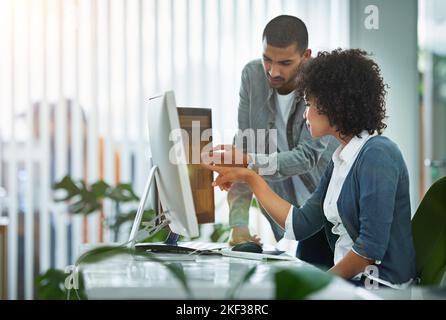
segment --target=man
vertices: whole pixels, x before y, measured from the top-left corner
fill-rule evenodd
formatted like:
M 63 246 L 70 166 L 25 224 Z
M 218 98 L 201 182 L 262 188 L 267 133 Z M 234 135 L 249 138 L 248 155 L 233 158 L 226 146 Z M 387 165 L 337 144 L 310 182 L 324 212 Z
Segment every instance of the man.
M 256 141 L 251 141 L 251 146 L 266 145 L 266 151 L 247 148 L 249 143 L 242 143 L 243 155 L 233 146 L 222 146 L 222 149 L 231 150 L 235 158 L 242 157 L 251 168 L 262 174 L 262 169 L 278 167 L 273 174 L 267 173 L 263 176 L 273 190 L 295 206 L 301 206 L 315 189 L 331 158 L 332 154 L 338 144 L 333 138 L 312 139 L 302 115 L 306 107 L 303 99 L 294 92 L 298 68 L 307 60 L 311 58 L 311 51 L 308 47 L 308 34 L 305 24 L 299 19 L 293 16 L 281 15 L 270 21 L 266 26 L 263 33 L 263 60 L 254 60 L 246 65 L 242 73 L 238 114 L 238 126 L 241 131 L 252 129 L 256 132 L 260 129 L 267 130 L 263 140 L 257 136 Z M 258 237 L 250 234 L 248 226 L 250 205 L 253 195 L 245 183 L 234 183 L 227 194 L 230 211 L 230 224 L 232 228 L 230 244 L 235 244 L 246 241 L 261 241 Z M 323 229 L 310 238 L 299 242 L 296 255 L 301 259 L 319 266 L 331 267 L 333 263 L 333 253 L 327 242 Z M 276 222 L 271 219 L 265 210 L 261 208 L 262 212 L 270 222 L 276 241 L 283 237 L 284 231 Z M 275 146 L 268 142 L 273 133 L 276 128 L 277 141 Z

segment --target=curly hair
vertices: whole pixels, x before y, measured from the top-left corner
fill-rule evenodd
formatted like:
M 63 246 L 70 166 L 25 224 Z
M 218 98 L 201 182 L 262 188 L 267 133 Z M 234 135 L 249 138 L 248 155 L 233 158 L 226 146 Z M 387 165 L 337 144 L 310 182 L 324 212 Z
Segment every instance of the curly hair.
M 367 57 L 367 52 L 359 49 L 344 50 L 338 49 L 331 52 L 320 52 L 316 58 L 312 59 L 301 68 L 297 80 L 297 90 L 302 96 L 315 98 L 317 111 L 321 114 L 326 115 L 331 126 L 335 127 L 342 137 L 349 136 L 358 136 L 363 130 L 367 130 L 372 135 L 375 131 L 380 135 L 386 127 L 384 121 L 386 117 L 385 100 L 387 86 L 383 81 L 380 68 L 374 61 Z

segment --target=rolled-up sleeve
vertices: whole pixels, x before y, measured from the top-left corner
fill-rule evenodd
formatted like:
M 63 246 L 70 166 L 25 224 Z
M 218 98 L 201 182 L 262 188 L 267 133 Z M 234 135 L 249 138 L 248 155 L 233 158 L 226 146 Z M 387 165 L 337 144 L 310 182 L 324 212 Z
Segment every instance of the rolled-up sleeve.
M 320 205 L 316 201 L 312 201 L 311 197 L 301 208 L 293 207 L 292 218 L 291 217 L 293 225 L 292 224 L 293 233 L 295 240 L 300 241 L 304 240 L 310 237 L 316 233 L 323 228 L 323 213 Z
M 385 149 L 380 151 L 378 156 L 364 156 L 363 161 L 359 164 L 358 177 L 360 193 L 359 206 L 359 233 L 355 241 L 352 249 L 358 254 L 372 260 L 382 260 L 387 250 L 389 241 L 394 212 L 396 194 L 399 178 L 399 168 L 396 161 L 391 157 L 392 153 Z
M 229 223 L 231 227 L 244 227 L 249 225 L 249 210 L 252 199 L 252 193 L 249 187 L 246 183 L 236 182 L 232 186 L 228 192 L 227 198 L 229 209 Z M 249 94 L 250 81 L 249 76 L 248 67 L 245 67 L 242 72 L 240 90 L 239 94 L 240 98 L 238 110 L 238 128 L 242 131 L 250 127 L 249 122 L 250 109 Z M 242 149 L 246 152 L 245 146 L 241 145 Z M 233 143 L 235 144 L 236 138 L 234 137 Z
M 229 208 L 229 223 L 231 227 L 245 227 L 249 225 L 249 209 L 251 205 L 252 197 L 252 192 L 247 184 L 242 182 L 235 182 L 231 187 L 227 195 L 227 200 Z
M 279 181 L 291 176 L 307 173 L 315 167 L 330 141 L 328 137 L 313 139 L 309 133 L 307 127 L 303 126 L 300 140 L 303 141 L 288 151 L 276 152 L 268 154 L 253 153 L 249 155 L 252 159 L 252 168 L 257 171 L 268 180 L 275 181 Z
M 293 226 L 293 216 L 294 206 L 291 206 L 288 213 L 287 218 L 285 222 L 285 229 L 284 238 L 290 240 L 296 240 L 294 233 Z

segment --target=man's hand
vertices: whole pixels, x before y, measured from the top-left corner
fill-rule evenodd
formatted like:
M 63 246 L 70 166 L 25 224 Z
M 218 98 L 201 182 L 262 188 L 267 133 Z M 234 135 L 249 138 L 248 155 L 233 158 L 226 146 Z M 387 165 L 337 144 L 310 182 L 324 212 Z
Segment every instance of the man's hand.
M 237 149 L 235 145 L 225 144 L 227 145 L 219 145 L 213 148 L 212 149 L 207 156 L 210 159 L 212 159 L 212 163 L 221 166 L 228 166 L 235 167 L 233 166 L 242 167 L 248 167 L 248 155 L 241 150 Z
M 231 166 L 232 167 L 226 166 L 222 166 L 210 165 L 202 163 L 201 166 L 205 168 L 216 172 L 219 174 L 215 181 L 211 185 L 215 187 L 219 187 L 221 191 L 222 190 L 228 191 L 234 182 L 240 181 L 243 182 L 247 182 L 251 176 L 255 175 L 255 172 L 249 169 L 241 167 Z
M 261 244 L 261 238 L 256 235 L 251 235 L 249 231 L 248 227 L 234 227 L 233 229 L 232 227 L 231 235 L 229 241 L 229 245 L 232 246 L 244 242 L 256 242 L 257 244 Z

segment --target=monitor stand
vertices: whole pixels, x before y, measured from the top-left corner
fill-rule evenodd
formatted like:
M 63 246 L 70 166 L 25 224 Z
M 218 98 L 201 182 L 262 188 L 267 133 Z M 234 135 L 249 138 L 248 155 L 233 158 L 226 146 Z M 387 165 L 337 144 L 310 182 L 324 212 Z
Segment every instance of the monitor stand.
M 169 245 L 178 245 L 178 240 L 180 236 L 177 234 L 171 231 L 170 231 L 165 241 L 164 240 L 164 244 Z
M 198 250 L 194 248 L 181 246 L 178 245 L 178 240 L 180 236 L 174 232 L 170 231 L 165 241 L 161 243 L 157 242 L 153 243 L 143 243 L 145 242 L 137 243 L 134 246 L 136 250 L 148 252 L 153 253 L 173 253 L 177 254 L 182 253 L 180 254 L 203 253 L 210 251 L 208 250 Z
M 170 223 L 166 216 L 168 210 L 164 211 L 157 215 L 151 220 L 145 223 L 145 227 L 140 230 L 140 226 L 142 222 L 142 218 L 147 200 L 149 196 L 151 188 L 154 182 L 159 181 L 159 171 L 157 166 L 155 164 L 150 171 L 137 211 L 128 242 L 128 247 L 151 252 L 189 253 L 199 251 L 195 249 L 186 247 L 178 246 L 179 235 L 171 231 L 163 243 L 142 243 L 142 241 L 156 234 Z M 161 184 L 157 183 L 158 188 L 161 188 Z
M 141 199 L 138 207 L 128 241 L 127 246 L 131 248 L 135 247 L 135 244 L 158 233 L 162 229 L 170 223 L 166 216 L 168 210 L 160 213 L 156 215 L 153 219 L 148 222 L 144 222 L 144 228 L 140 230 L 140 228 L 147 200 L 149 196 L 152 185 L 159 179 L 158 167 L 156 165 L 151 168 Z

